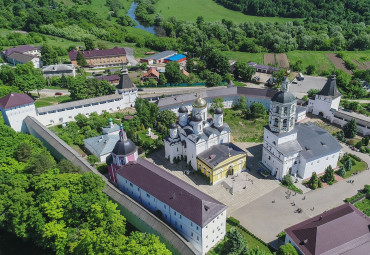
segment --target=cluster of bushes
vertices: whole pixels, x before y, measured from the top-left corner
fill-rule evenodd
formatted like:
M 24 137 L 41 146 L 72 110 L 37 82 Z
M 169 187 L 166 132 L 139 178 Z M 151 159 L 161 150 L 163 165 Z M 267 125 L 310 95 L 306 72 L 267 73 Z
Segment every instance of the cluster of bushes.
M 364 188 L 360 190 L 357 194 L 349 198 L 347 198 L 343 201 L 347 202 L 352 203 L 352 204 L 356 202 L 362 198 L 365 197 L 368 199 L 370 199 L 370 185 L 364 185 Z
M 283 186 L 287 187 L 287 188 L 296 192 L 300 194 L 302 194 L 303 193 L 301 189 L 297 188 L 294 184 L 292 178 L 290 174 L 288 174 L 284 176 L 282 182 L 281 182 Z
M 0 36 L 0 46 L 12 46 L 25 45 L 39 43 L 46 41 L 46 36 L 38 33 L 31 32 L 26 34 L 13 32 L 14 33 L 10 33 L 5 36 Z

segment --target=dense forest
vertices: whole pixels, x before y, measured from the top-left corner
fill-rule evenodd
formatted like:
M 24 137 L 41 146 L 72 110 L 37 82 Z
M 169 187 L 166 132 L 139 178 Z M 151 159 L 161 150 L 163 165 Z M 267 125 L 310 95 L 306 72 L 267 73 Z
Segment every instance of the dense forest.
M 0 230 L 9 232 L 22 239 L 30 241 L 45 250 L 45 254 L 171 254 L 161 242 L 153 235 L 138 232 L 126 233 L 126 220 L 117 208 L 117 204 L 113 202 L 102 192 L 105 184 L 100 177 L 92 173 L 80 174 L 80 169 L 75 167 L 71 162 L 64 160 L 57 163 L 40 141 L 32 136 L 16 132 L 4 124 L 1 119 L 0 124 Z
M 363 22 L 368 26 L 370 22 L 370 2 L 366 0 L 327 0 L 325 1 L 319 0 L 242 0 L 213 0 L 227 8 L 245 13 L 245 14 L 259 16 L 281 17 L 302 18 L 307 18 L 313 21 L 325 21 L 334 22 L 338 24 L 345 23 L 356 23 Z

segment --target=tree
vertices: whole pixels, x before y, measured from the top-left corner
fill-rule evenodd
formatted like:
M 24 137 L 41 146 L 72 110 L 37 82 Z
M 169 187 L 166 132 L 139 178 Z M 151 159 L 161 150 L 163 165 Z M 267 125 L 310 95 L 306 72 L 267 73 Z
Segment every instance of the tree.
M 207 78 L 205 86 L 208 87 L 212 87 L 221 86 L 222 84 L 222 79 L 220 75 L 216 73 L 212 73 L 214 74 L 210 74 Z
M 336 135 L 338 140 L 342 142 L 345 142 L 346 140 L 345 136 L 343 131 L 338 131 Z
M 160 123 L 166 127 L 169 127 L 171 124 L 176 122 L 177 117 L 175 113 L 173 111 L 169 110 L 165 109 L 167 110 L 160 111 L 158 114 L 157 118 L 158 124 Z
M 227 240 L 225 243 L 223 251 L 224 254 L 241 255 L 243 255 L 247 250 L 247 246 L 243 237 L 235 227 L 231 229 L 227 234 L 228 239 Z
M 81 172 L 81 168 L 77 166 L 76 166 L 70 161 L 66 159 L 62 159 L 57 165 L 58 170 L 59 168 L 60 173 L 77 173 Z
M 211 111 L 213 111 L 217 108 L 224 108 L 223 102 L 224 102 L 223 98 L 221 97 L 217 97 L 219 98 L 215 98 L 211 105 Z
M 319 92 L 321 91 L 318 89 L 310 89 L 308 92 L 308 97 L 311 98 L 315 98 L 315 95 Z
M 89 37 L 85 37 L 83 41 L 85 45 L 85 50 L 91 50 L 95 49 L 95 45 L 93 39 Z
M 32 146 L 30 145 L 26 142 L 21 142 L 23 143 L 19 143 L 14 152 L 14 155 L 15 159 L 21 162 L 27 162 L 30 158 L 32 154 L 32 150 L 33 150 Z
M 221 75 L 226 75 L 224 74 L 230 73 L 230 64 L 227 57 L 222 53 L 218 50 L 211 50 L 207 49 L 206 55 L 205 57 L 207 68 L 211 71 Z
M 344 167 L 342 165 L 337 172 L 339 176 L 344 177 L 346 173 L 346 171 Z
M 299 71 L 299 72 L 303 70 L 303 64 L 302 60 L 298 60 L 291 66 L 294 72 L 295 71 Z
M 44 151 L 31 157 L 29 160 L 29 165 L 27 171 L 32 174 L 37 175 L 39 175 L 45 172 L 50 169 L 52 169 L 54 168 L 56 164 L 54 159 L 48 152 Z
M 293 183 L 292 178 L 290 174 L 288 174 L 284 176 L 282 182 L 282 184 L 289 187 L 289 186 L 293 185 Z
M 279 86 L 281 84 L 285 77 L 286 71 L 287 70 L 282 69 L 278 70 L 280 71 L 274 72 L 273 76 L 276 80 L 276 82 Z
M 195 60 L 191 57 L 187 57 L 186 62 L 186 69 L 189 73 L 193 72 L 195 66 L 194 61 Z
M 78 51 L 77 54 L 76 60 L 78 65 L 82 67 L 86 67 L 88 65 L 85 58 L 84 57 L 80 51 Z
M 168 62 L 166 65 L 165 77 L 170 84 L 177 84 L 182 82 L 182 74 L 180 70 L 180 64 L 176 61 L 170 61 L 172 62 Z
M 234 107 L 234 109 L 239 110 L 246 110 L 247 106 L 247 104 L 246 100 L 244 96 L 241 96 L 238 102 Z
M 234 76 L 235 78 L 240 79 L 244 81 L 250 81 L 252 78 L 253 74 L 255 74 L 255 70 L 254 68 L 249 66 L 244 62 L 237 62 L 235 63 Z
M 281 246 L 280 246 L 276 253 L 276 255 L 298 255 L 298 253 L 296 249 L 289 243 L 286 244 Z
M 357 125 L 354 119 L 353 119 L 349 121 L 343 126 L 343 131 L 346 138 L 354 138 L 356 136 L 357 132 Z
M 353 165 L 351 157 L 347 156 L 347 157 L 344 162 L 343 165 L 344 170 L 347 171 L 351 171 Z
M 49 65 L 58 63 L 58 55 L 55 49 L 50 46 L 51 45 L 45 44 L 41 47 L 41 60 L 42 60 L 44 65 Z
M 166 85 L 167 84 L 167 80 L 164 74 L 162 73 L 160 73 L 159 76 L 158 84 L 161 85 Z
M 16 66 L 15 70 L 15 74 L 14 85 L 20 90 L 24 92 L 28 93 L 33 90 L 39 90 L 45 87 L 46 83 L 46 81 L 43 76 L 41 70 L 39 69 L 34 68 L 34 67 L 32 62 L 27 62 L 29 63 L 18 65 Z
M 335 181 L 334 172 L 334 171 L 330 164 L 326 169 L 323 178 L 324 179 L 326 183 L 330 184 L 334 182 Z
M 257 117 L 266 115 L 267 110 L 266 110 L 265 106 L 261 103 L 253 103 L 250 107 L 250 111 L 253 116 L 253 117 Z
M 94 155 L 90 155 L 87 157 L 87 161 L 92 165 L 93 165 L 98 162 L 100 161 L 98 157 Z
M 306 73 L 309 75 L 313 74 L 315 72 L 316 68 L 315 66 L 311 64 L 312 65 L 308 65 L 306 68 Z
M 310 188 L 314 190 L 318 188 L 318 178 L 316 172 L 314 172 L 313 171 L 312 176 L 308 182 L 309 189 Z

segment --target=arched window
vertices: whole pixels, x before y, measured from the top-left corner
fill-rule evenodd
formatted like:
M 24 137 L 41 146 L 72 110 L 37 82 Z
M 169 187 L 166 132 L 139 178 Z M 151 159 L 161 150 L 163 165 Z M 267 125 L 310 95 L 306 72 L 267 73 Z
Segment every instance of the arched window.
M 294 118 L 291 118 L 290 126 L 293 126 L 294 122 Z
M 275 112 L 278 113 L 279 113 L 279 106 L 276 106 L 276 108 Z
M 287 120 L 285 118 L 283 121 L 283 127 L 287 127 Z
M 292 104 L 292 110 L 290 111 L 294 112 L 295 108 L 294 104 L 293 106 Z
M 284 107 L 284 114 L 287 114 L 288 108 L 286 107 Z
M 274 126 L 277 127 L 278 127 L 278 118 L 275 118 L 274 122 Z

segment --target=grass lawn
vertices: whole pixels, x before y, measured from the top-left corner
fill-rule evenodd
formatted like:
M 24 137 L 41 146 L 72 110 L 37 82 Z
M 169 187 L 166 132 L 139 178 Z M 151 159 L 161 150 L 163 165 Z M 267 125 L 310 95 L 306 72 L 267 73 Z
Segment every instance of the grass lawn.
M 264 126 L 268 124 L 268 114 L 265 118 L 261 118 L 253 120 L 249 120 L 242 118 L 238 112 L 234 110 L 230 109 L 224 109 L 224 122 L 230 126 L 231 131 L 234 141 L 239 142 L 262 142 L 264 133 Z
M 174 16 L 179 20 L 192 21 L 196 21 L 197 16 L 203 16 L 205 21 L 220 21 L 224 19 L 230 20 L 236 23 L 240 23 L 248 21 L 255 22 L 255 21 L 274 22 L 284 23 L 289 21 L 298 20 L 291 18 L 267 17 L 261 17 L 245 15 L 240 12 L 230 10 L 218 4 L 212 0 L 159 0 L 156 6 L 156 12 L 162 15 L 167 18 Z
M 258 248 L 263 251 L 267 254 L 271 254 L 270 250 L 263 244 L 248 233 L 236 226 L 234 227 L 242 234 L 249 250 L 255 248 L 259 247 Z M 226 238 L 222 241 L 214 248 L 207 253 L 209 255 L 223 255 L 222 250 L 224 244 L 227 239 L 227 237 L 224 237 Z M 229 232 L 229 231 L 233 226 L 231 224 L 227 223 L 226 227 L 226 231 Z
M 368 166 L 366 162 L 362 161 L 360 162 L 355 159 L 352 157 L 351 157 L 355 162 L 356 164 L 352 166 L 352 168 L 351 170 L 346 172 L 346 174 L 343 178 L 345 179 L 350 177 L 356 172 L 361 172 L 368 168 Z M 339 160 L 338 162 L 338 166 L 343 166 L 343 165 Z
M 307 51 L 295 50 L 297 51 L 286 52 L 287 56 L 289 60 L 290 64 L 294 63 L 298 60 L 302 60 L 303 64 L 304 69 L 305 68 L 309 65 L 314 65 L 316 68 L 315 74 L 319 74 L 321 71 L 326 70 L 333 70 L 334 66 L 330 60 L 326 55 L 327 53 L 331 53 L 333 52 L 325 51 Z
M 252 53 L 233 51 L 226 51 L 225 54 L 229 59 L 232 59 L 238 61 L 247 62 L 255 62 L 259 64 L 263 64 L 264 53 Z
M 150 137 L 146 135 L 148 132 L 148 130 L 143 130 L 138 132 L 137 131 L 138 136 L 139 136 L 143 143 L 146 142 L 150 143 L 151 144 L 155 141 Z M 153 130 L 152 128 L 152 133 L 157 134 L 155 135 L 159 135 Z
M 366 50 L 368 51 L 344 51 L 340 53 L 343 53 L 345 59 L 354 60 L 355 60 L 361 63 L 366 61 L 370 61 L 370 50 Z
M 356 208 L 357 208 L 365 214 L 370 217 L 370 199 L 366 199 L 366 198 L 354 204 Z
M 298 193 L 301 194 L 303 193 L 301 189 L 298 188 L 293 184 L 289 186 L 288 186 L 281 184 L 280 185 L 288 189 Z
M 38 99 L 35 101 L 35 105 L 37 108 L 47 106 L 53 105 L 55 104 L 67 102 L 71 100 L 70 96 L 68 95 L 64 95 L 66 96 L 47 97 Z

